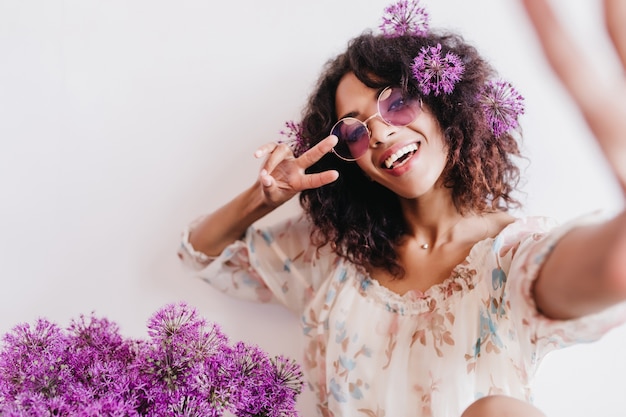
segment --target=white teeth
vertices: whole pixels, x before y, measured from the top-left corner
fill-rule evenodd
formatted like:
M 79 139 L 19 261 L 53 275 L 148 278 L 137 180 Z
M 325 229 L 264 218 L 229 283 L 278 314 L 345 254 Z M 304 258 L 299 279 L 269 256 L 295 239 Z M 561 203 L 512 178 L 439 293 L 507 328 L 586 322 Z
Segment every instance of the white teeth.
M 418 147 L 417 144 L 413 143 L 408 145 L 407 145 L 400 149 L 385 160 L 384 163 L 387 169 L 391 168 L 394 163 L 395 162 L 407 153 L 417 151 Z

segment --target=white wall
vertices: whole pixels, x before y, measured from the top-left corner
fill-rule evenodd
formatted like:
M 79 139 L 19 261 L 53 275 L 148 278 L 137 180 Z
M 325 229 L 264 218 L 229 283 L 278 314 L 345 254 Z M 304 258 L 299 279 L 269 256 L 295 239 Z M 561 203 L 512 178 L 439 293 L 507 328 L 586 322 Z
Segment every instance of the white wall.
M 388 0 L 246 0 L 217 2 L 213 0 L 0 0 L 0 332 L 5 333 L 15 324 L 45 316 L 65 325 L 72 316 L 93 311 L 118 322 L 127 336 L 145 336 L 145 319 L 164 303 L 186 299 L 206 317 L 221 324 L 233 339 L 258 343 L 267 350 L 299 357 L 298 320 L 279 307 L 254 305 L 226 298 L 184 272 L 175 255 L 180 229 L 194 217 L 218 206 L 253 181 L 259 166 L 251 154 L 259 144 L 275 139 L 285 120 L 296 118 L 322 64 L 365 28 L 377 26 Z M 551 215 L 562 220 L 599 208 L 615 209 L 622 204 L 584 124 L 543 62 L 517 0 L 426 0 L 434 25 L 462 30 L 526 96 L 528 110 L 523 119 L 526 136 L 524 147 L 532 161 L 526 173 L 526 213 Z M 537 403 L 552 416 L 623 416 L 626 410 L 622 387 L 626 380 L 626 329 L 620 327 L 598 343 L 567 349 L 548 357 L 537 381 Z M 580 0 L 574 3 L 563 0 L 557 2 L 570 25 L 591 51 L 612 62 L 606 50 L 597 43 L 603 40 L 596 0 Z M 305 416 L 312 415 L 312 400 L 306 393 L 300 400 Z

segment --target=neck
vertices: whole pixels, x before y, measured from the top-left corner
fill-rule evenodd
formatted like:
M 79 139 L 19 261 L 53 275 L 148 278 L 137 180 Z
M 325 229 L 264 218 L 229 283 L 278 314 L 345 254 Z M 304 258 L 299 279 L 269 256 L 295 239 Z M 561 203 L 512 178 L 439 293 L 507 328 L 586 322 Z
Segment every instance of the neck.
M 461 214 L 457 209 L 452 200 L 451 193 L 446 188 L 445 192 L 438 193 L 438 195 L 431 195 L 420 197 L 419 199 L 405 200 L 401 202 L 406 223 L 408 227 L 407 237 L 415 240 L 418 244 L 426 249 L 431 248 L 450 241 L 454 238 L 459 225 L 468 217 Z

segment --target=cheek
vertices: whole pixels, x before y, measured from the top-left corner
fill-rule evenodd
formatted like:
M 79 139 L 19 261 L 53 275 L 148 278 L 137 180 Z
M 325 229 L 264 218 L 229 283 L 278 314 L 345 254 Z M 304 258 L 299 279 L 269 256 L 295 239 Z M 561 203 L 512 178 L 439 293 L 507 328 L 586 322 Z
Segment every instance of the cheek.
M 425 106 L 420 114 L 408 127 L 417 132 L 425 136 L 426 140 L 429 142 L 440 141 L 441 143 L 445 143 L 443 130 L 439 122 L 433 113 Z
M 376 168 L 371 161 L 369 157 L 369 150 L 364 156 L 360 158 L 356 161 L 355 162 L 357 165 L 365 175 L 369 177 L 368 172 L 372 172 Z
M 381 174 L 377 168 L 367 156 L 364 157 L 356 161 L 355 162 L 360 169 L 361 172 L 366 179 L 371 182 L 375 182 L 385 186 L 384 179 L 381 183 L 382 178 L 380 178 Z
M 427 131 L 425 136 L 428 147 L 431 153 L 435 155 L 442 155 L 447 161 L 449 152 L 449 147 L 446 139 L 441 129 L 437 126 L 433 126 L 433 128 Z

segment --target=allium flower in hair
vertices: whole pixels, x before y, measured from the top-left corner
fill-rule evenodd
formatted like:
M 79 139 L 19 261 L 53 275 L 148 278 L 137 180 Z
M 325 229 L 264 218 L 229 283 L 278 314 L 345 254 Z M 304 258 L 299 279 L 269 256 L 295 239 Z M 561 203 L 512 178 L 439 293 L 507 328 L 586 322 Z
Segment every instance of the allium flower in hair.
M 385 8 L 380 28 L 384 36 L 392 38 L 406 35 L 413 36 L 423 36 L 428 32 L 429 26 L 429 16 L 425 8 L 420 6 L 420 0 L 401 0 L 396 3 L 390 5 Z
M 437 96 L 443 93 L 450 94 L 461 77 L 464 71 L 464 65 L 459 57 L 451 52 L 447 52 L 442 58 L 441 44 L 437 44 L 437 46 L 423 47 L 418 55 L 414 58 L 412 66 L 412 74 L 418 82 L 419 87 L 424 96 L 432 93 Z
M 278 140 L 278 143 L 284 143 L 290 146 L 293 151 L 295 156 L 297 157 L 301 155 L 308 150 L 308 145 L 303 135 L 303 129 L 301 124 L 297 122 L 291 120 L 286 122 L 285 123 L 285 128 L 278 133 L 284 138 Z
M 514 128 L 518 127 L 518 119 L 520 115 L 524 113 L 524 98 L 509 82 L 501 80 L 491 80 L 486 83 L 480 97 L 480 101 L 488 124 L 496 137 L 498 137 Z

